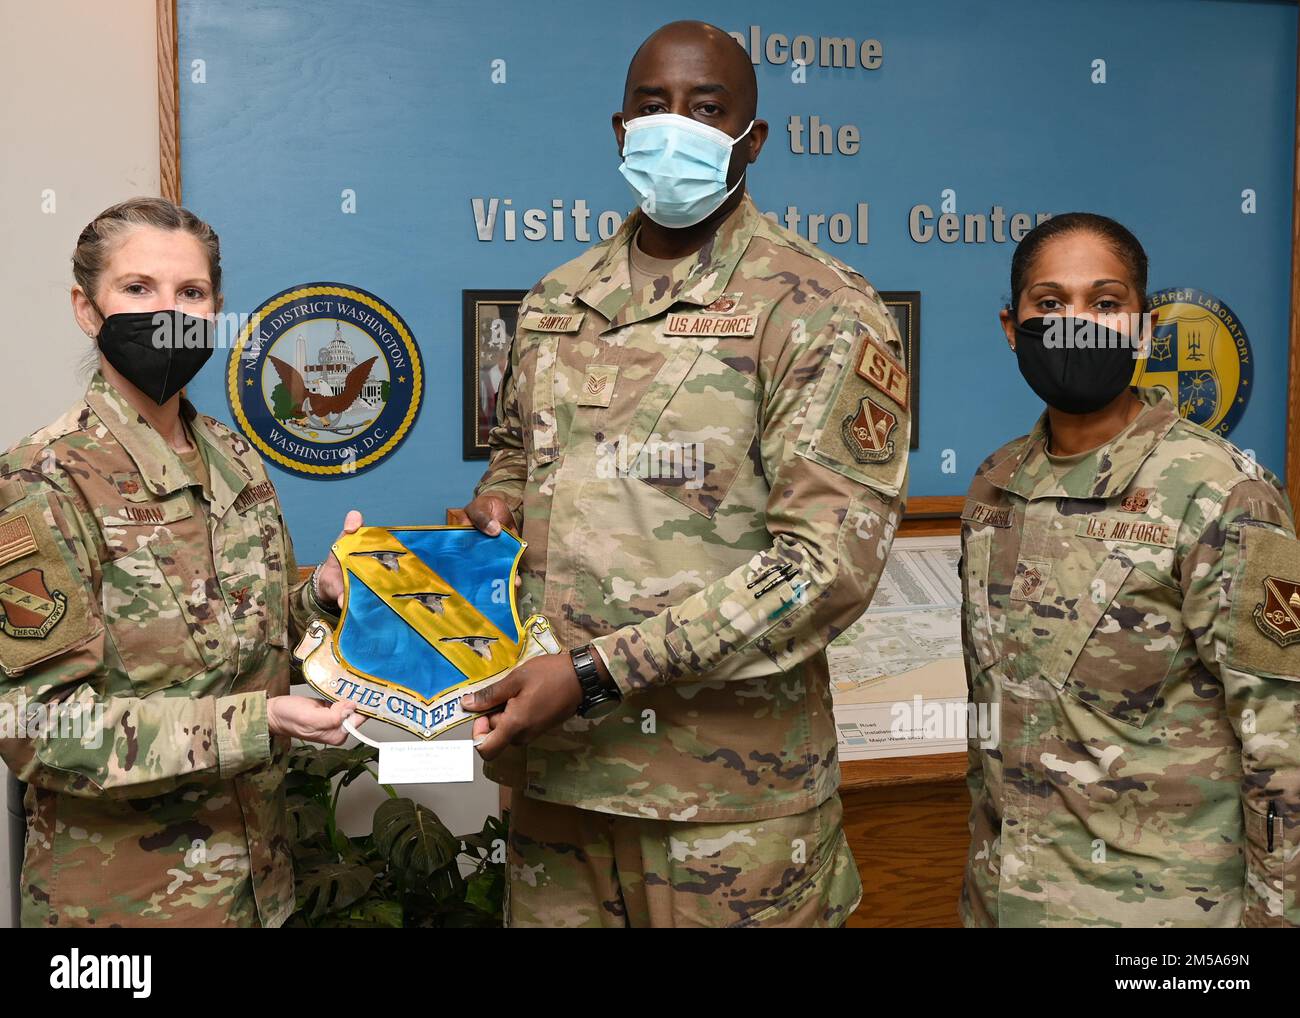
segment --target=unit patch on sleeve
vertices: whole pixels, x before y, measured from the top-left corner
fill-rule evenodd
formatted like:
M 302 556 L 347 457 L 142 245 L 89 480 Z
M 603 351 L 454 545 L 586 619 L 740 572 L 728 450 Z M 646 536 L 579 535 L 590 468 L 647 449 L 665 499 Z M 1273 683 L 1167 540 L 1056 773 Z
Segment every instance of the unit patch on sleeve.
M 1253 614 L 1254 621 L 1262 633 L 1281 647 L 1285 647 L 1300 640 L 1300 581 L 1265 575 L 1262 581 L 1264 600 L 1256 604 Z
M 852 456 L 860 463 L 873 463 L 886 462 L 894 457 L 895 448 L 892 436 L 897 427 L 898 420 L 897 416 L 867 396 L 862 396 L 856 414 L 847 415 L 840 424 L 845 444 Z
M 60 547 L 62 541 L 52 532 L 46 516 L 46 496 L 34 495 L 19 503 L 20 509 L 0 517 L 0 540 L 5 541 L 5 565 L 0 568 L 0 665 L 9 676 L 80 644 L 103 628 L 91 612 L 81 574 L 71 565 Z
M 1260 525 L 1243 525 L 1238 528 L 1240 547 L 1240 564 L 1233 581 L 1225 663 L 1228 667 L 1254 674 L 1300 681 L 1300 541 Z
M 882 348 L 868 338 L 863 343 L 860 357 L 855 369 L 858 375 L 880 391 L 891 398 L 905 411 L 908 407 L 909 379 L 904 367 Z
M 847 331 L 837 335 L 809 404 L 796 448 L 802 454 L 889 497 L 901 491 L 910 437 L 910 415 L 908 409 L 909 378 L 905 369 L 860 325 L 856 335 Z

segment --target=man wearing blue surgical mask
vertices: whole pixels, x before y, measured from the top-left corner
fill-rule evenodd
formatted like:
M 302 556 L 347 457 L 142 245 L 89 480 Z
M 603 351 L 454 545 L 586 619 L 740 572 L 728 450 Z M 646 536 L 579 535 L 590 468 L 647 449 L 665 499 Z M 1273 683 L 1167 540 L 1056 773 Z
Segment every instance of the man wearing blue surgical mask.
M 512 790 L 507 923 L 513 926 L 839 926 L 857 906 L 862 889 L 842 825 L 826 645 L 868 606 L 902 513 L 912 395 L 894 318 L 862 276 L 762 215 L 746 194 L 745 175 L 766 140 L 751 60 L 727 32 L 698 22 L 676 22 L 655 32 L 634 55 L 614 125 L 624 176 L 638 206 L 617 234 L 542 279 L 522 304 L 491 437 L 492 459 L 465 513 L 487 534 L 514 528 L 525 538 L 519 611 L 546 613 L 567 652 L 533 659 L 483 695 L 466 699 L 488 775 Z
M 746 197 L 744 177 L 747 166 L 756 161 L 768 134 L 768 123 L 756 119 L 757 89 L 753 66 L 737 43 L 719 31 L 714 55 L 698 46 L 663 45 L 676 35 L 699 34 L 694 22 L 670 24 L 641 46 L 629 67 L 622 109 L 611 118 L 623 161 L 620 167 L 647 218 L 638 236 L 638 246 L 653 258 L 676 259 L 696 252 Z

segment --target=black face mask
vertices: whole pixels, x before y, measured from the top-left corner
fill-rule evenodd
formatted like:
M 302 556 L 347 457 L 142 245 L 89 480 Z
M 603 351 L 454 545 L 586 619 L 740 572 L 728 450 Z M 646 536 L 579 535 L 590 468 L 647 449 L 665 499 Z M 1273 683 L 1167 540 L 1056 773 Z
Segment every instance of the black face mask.
M 1054 345 L 1048 346 L 1044 339 L 1050 320 L 1039 316 L 1017 323 L 1015 352 L 1021 373 L 1036 394 L 1049 406 L 1066 413 L 1081 414 L 1094 412 L 1108 405 L 1130 384 L 1135 365 L 1134 352 L 1129 337 L 1089 320 L 1063 317 L 1051 319 Z M 1077 345 L 1080 340 L 1093 345 Z
M 118 313 L 104 318 L 98 337 L 98 344 L 106 360 L 130 383 L 161 406 L 189 383 L 214 351 L 214 322 L 178 311 Z

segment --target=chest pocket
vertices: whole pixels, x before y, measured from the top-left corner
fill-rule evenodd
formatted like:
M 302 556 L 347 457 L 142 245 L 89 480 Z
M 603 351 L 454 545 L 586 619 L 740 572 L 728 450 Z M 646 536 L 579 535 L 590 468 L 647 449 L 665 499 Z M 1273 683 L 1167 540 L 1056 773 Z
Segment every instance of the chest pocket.
M 994 534 L 988 527 L 981 532 L 969 532 L 963 542 L 962 558 L 963 612 L 969 647 L 982 669 L 988 669 L 1002 657 L 1000 640 L 996 638 L 989 595 L 990 560 Z
M 206 587 L 201 578 L 193 576 L 187 549 L 181 550 L 167 532 L 159 530 L 132 551 L 102 565 L 101 605 L 105 623 L 136 695 L 145 695 L 189 680 L 224 661 L 230 648 L 223 634 L 222 620 L 212 610 Z
M 696 513 L 712 519 L 748 459 L 757 427 L 757 383 L 752 377 L 688 342 L 671 354 L 643 396 L 632 417 L 626 437 L 629 467 L 636 477 Z
M 287 647 L 287 597 L 293 578 L 286 577 L 285 537 L 277 503 L 272 495 L 242 507 L 237 506 L 227 513 L 222 525 L 227 531 L 223 538 L 225 568 L 222 577 L 222 585 L 236 634 L 239 638 L 241 657 L 245 659 L 261 645 Z
M 530 465 L 542 465 L 555 461 L 559 455 L 559 436 L 555 393 L 560 334 L 518 331 L 516 341 L 519 348 L 516 384 L 523 444 Z
M 1051 683 L 1085 705 L 1127 725 L 1142 727 L 1149 719 L 1186 634 L 1181 618 L 1181 593 L 1136 567 L 1123 550 L 1115 549 L 1101 564 L 1086 591 L 1081 591 L 1070 617 L 1063 621 L 1045 676 Z

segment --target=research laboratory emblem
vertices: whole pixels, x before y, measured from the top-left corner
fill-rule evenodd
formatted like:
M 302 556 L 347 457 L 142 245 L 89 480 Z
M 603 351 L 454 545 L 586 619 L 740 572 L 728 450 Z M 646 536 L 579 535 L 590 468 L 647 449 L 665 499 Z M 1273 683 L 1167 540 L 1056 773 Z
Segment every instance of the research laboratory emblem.
M 1255 606 L 1253 617 L 1258 628 L 1270 639 L 1284 647 L 1300 640 L 1300 583 L 1276 577 L 1265 577 L 1263 583 L 1265 600 Z
M 548 621 L 538 614 L 520 623 L 514 599 L 514 578 L 525 544 L 508 531 L 488 538 L 473 527 L 364 527 L 337 540 L 333 549 L 344 571 L 345 596 L 341 619 L 334 631 L 318 618 L 310 624 L 294 655 L 310 685 L 329 698 L 355 702 L 359 711 L 428 739 L 475 717 L 460 709 L 460 696 L 496 683 L 522 662 L 543 653 L 560 652 Z
M 1242 322 L 1224 302 L 1203 290 L 1188 288 L 1168 288 L 1151 295 L 1151 312 L 1155 318 L 1150 355 L 1136 364 L 1132 381 L 1134 385 L 1162 388 L 1174 399 L 1181 416 L 1222 436 L 1228 435 L 1244 413 L 1252 389 L 1253 361 L 1250 344 Z
M 894 443 L 890 437 L 897 426 L 897 416 L 874 401 L 867 395 L 860 399 L 856 414 L 850 414 L 843 419 L 841 429 L 843 440 L 854 459 L 861 463 L 877 463 L 887 461 L 893 457 L 895 450 Z
M 267 459 L 290 472 L 316 478 L 342 478 L 367 471 L 393 452 L 409 432 L 419 411 L 423 390 L 423 368 L 415 338 L 399 314 L 376 296 L 355 286 L 324 282 L 298 285 L 283 291 L 258 306 L 233 345 L 228 363 L 227 392 L 233 418 L 240 429 Z

